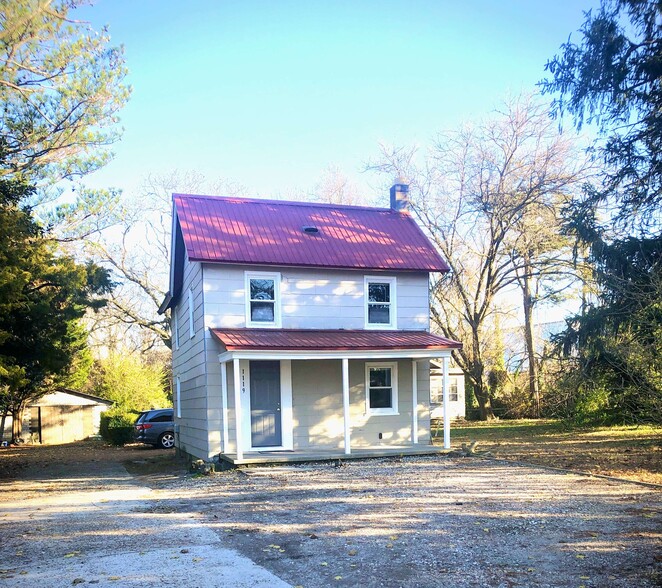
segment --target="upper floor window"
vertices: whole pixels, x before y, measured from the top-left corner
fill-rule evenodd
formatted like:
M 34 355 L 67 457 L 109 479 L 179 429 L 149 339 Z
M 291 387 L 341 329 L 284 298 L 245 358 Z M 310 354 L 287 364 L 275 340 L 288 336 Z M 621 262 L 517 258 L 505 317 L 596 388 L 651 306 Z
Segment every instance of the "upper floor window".
M 396 278 L 390 277 L 379 277 L 367 276 L 364 278 L 365 290 L 365 306 L 366 328 L 375 328 L 396 329 Z
M 280 327 L 280 274 L 276 273 L 256 272 L 246 272 L 246 322 L 248 327 Z
M 194 309 L 194 298 L 192 289 L 188 289 L 188 304 L 189 326 L 189 334 L 191 338 L 195 336 Z
M 173 307 L 171 311 L 171 331 L 172 343 L 175 350 L 179 349 L 180 344 L 179 337 L 179 327 L 177 315 L 177 307 Z

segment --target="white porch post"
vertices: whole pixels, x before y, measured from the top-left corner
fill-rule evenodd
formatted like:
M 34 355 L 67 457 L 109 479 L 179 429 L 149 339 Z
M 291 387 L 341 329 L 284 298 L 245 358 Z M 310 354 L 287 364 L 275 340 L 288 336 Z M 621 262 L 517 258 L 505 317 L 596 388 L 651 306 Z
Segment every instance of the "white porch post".
M 233 361 L 234 389 L 235 419 L 236 449 L 237 459 L 242 461 L 243 457 L 242 428 L 241 391 L 240 366 L 239 359 L 234 358 Z
M 418 397 L 417 374 L 417 361 L 412 359 L 412 444 L 418 444 Z
M 444 449 L 450 449 L 450 421 L 448 411 L 449 378 L 448 374 L 449 370 L 449 358 L 444 356 L 443 361 L 443 417 L 444 439 Z
M 350 405 L 349 398 L 349 377 L 348 358 L 342 358 L 342 382 L 343 404 L 344 428 L 344 450 L 347 455 L 351 454 L 350 423 L 350 416 L 349 409 Z
M 221 395 L 222 403 L 222 417 L 223 421 L 222 438 L 222 451 L 227 454 L 229 450 L 228 445 L 229 432 L 228 423 L 228 394 L 227 371 L 227 362 L 221 362 L 221 373 L 222 391 Z

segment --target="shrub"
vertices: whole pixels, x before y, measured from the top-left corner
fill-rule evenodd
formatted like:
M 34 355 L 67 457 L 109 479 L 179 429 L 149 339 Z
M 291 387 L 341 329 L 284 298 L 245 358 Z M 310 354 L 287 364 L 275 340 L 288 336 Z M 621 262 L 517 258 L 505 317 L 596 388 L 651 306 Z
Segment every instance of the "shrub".
M 105 441 L 116 446 L 123 446 L 133 440 L 134 422 L 137 416 L 133 413 L 108 411 L 101 414 L 100 423 L 100 434 Z

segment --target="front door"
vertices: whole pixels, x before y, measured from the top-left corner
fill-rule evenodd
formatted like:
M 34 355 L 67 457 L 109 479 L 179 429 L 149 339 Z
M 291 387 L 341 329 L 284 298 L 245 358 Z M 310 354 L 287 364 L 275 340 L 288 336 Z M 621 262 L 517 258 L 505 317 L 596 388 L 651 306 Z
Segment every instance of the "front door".
M 251 441 L 252 447 L 278 447 L 282 446 L 281 418 L 280 361 L 250 361 L 250 396 L 251 418 Z

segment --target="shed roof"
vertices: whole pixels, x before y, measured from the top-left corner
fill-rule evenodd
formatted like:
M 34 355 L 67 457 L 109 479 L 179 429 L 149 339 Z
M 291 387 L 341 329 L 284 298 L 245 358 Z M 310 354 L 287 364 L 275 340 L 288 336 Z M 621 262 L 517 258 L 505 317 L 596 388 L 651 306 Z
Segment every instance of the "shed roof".
M 211 329 L 212 334 L 230 351 L 248 350 L 279 351 L 318 351 L 411 350 L 416 349 L 435 350 L 461 349 L 462 343 L 423 331 L 378 331 L 356 330 L 329 330 L 259 329 Z
M 447 265 L 408 212 L 400 212 L 389 209 L 268 200 L 174 194 L 174 206 L 189 259 L 196 261 L 294 266 L 416 271 L 449 271 Z

